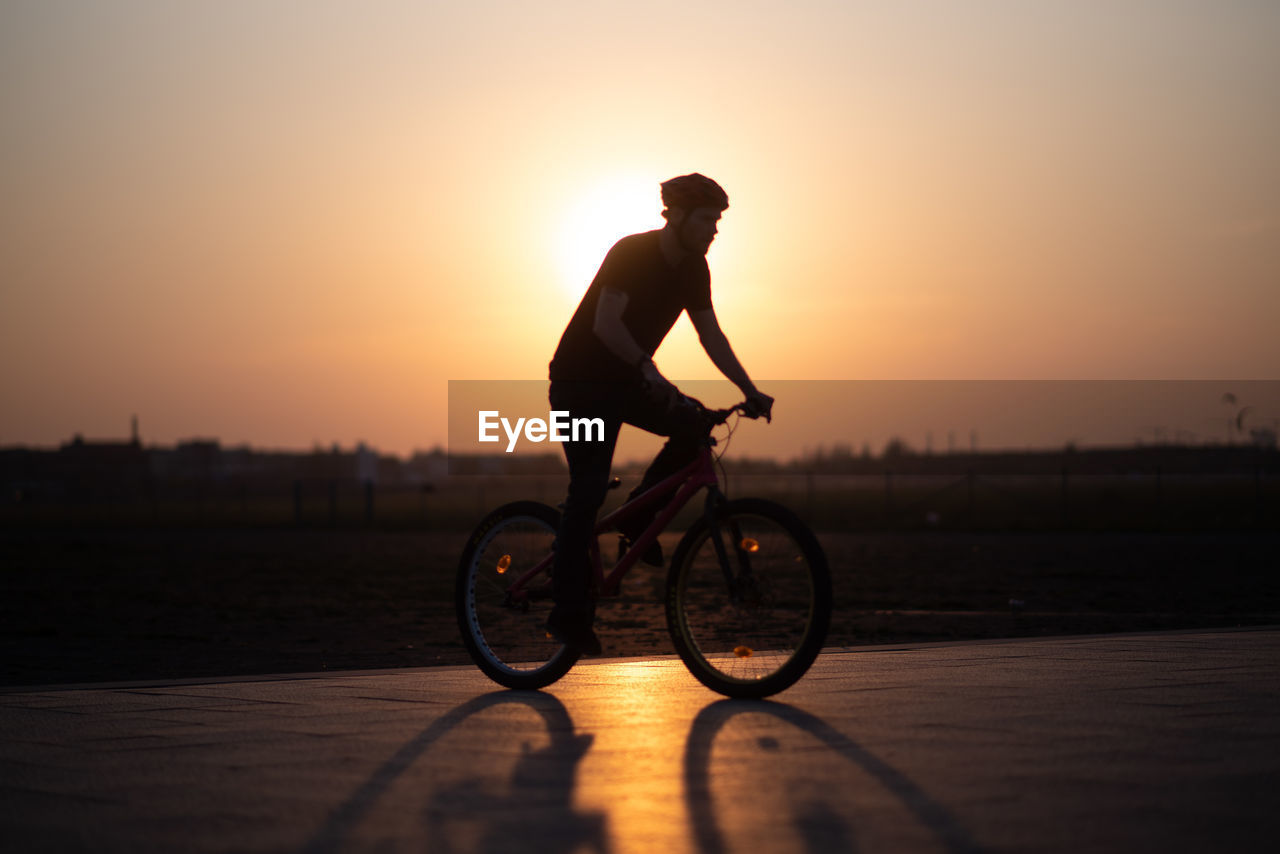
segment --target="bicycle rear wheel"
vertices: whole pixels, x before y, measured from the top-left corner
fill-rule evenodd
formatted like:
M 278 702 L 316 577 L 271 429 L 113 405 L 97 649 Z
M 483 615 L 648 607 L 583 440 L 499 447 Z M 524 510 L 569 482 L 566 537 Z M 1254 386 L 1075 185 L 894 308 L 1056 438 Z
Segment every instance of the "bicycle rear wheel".
M 544 626 L 553 602 L 546 595 L 515 601 L 508 591 L 511 585 L 551 553 L 559 522 L 559 513 L 547 505 L 525 500 L 501 506 L 490 513 L 473 531 L 459 563 L 455 594 L 457 618 L 465 646 L 477 666 L 493 680 L 506 687 L 518 689 L 539 689 L 556 681 L 566 673 L 578 659 L 578 654 L 548 636 Z M 531 580 L 531 587 L 545 586 L 550 578 L 545 573 Z
M 708 688 L 731 697 L 754 698 L 772 695 L 794 684 L 810 667 L 824 643 L 830 623 L 832 592 L 826 557 L 813 534 L 794 514 L 781 505 L 761 499 L 739 499 L 725 503 L 716 514 L 714 528 L 704 516 L 692 526 L 677 548 L 669 574 L 666 605 L 668 628 L 677 651 L 692 674 Z

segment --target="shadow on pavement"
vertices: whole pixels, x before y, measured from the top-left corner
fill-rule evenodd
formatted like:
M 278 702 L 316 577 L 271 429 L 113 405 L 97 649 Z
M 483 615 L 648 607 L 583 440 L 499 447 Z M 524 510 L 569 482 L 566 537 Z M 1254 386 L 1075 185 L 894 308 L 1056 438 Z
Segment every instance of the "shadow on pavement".
M 684 760 L 684 791 L 692 829 L 699 850 L 705 854 L 724 854 L 726 845 L 712 795 L 710 766 L 713 744 L 718 733 L 737 716 L 746 713 L 771 716 L 814 737 L 833 752 L 858 766 L 891 792 L 949 852 L 977 852 L 982 849 L 952 815 L 909 778 L 816 716 L 791 706 L 771 701 L 720 700 L 704 708 L 694 720 L 687 739 Z M 795 809 L 794 825 L 807 851 L 858 850 L 853 828 L 824 802 L 814 801 Z M 760 763 L 758 775 L 763 777 L 774 773 L 769 763 Z M 761 750 L 776 749 L 776 742 L 767 738 L 761 740 Z
M 476 714 L 505 704 L 524 706 L 538 714 L 550 739 L 546 746 L 532 750 L 526 743 L 513 764 L 509 785 L 499 792 L 478 779 L 467 777 L 433 791 L 424 812 L 437 818 L 430 831 L 430 851 L 449 852 L 458 849 L 452 840 L 465 838 L 466 852 L 504 852 L 536 839 L 540 851 L 610 851 L 606 815 L 574 810 L 573 800 L 579 763 L 593 745 L 594 734 L 576 732 L 567 708 L 554 696 L 539 692 L 495 691 L 455 707 L 401 747 L 341 804 L 302 850 L 308 854 L 324 854 L 345 849 L 358 826 L 368 818 L 380 799 L 434 744 Z M 980 847 L 953 815 L 909 778 L 813 714 L 785 704 L 767 701 L 720 700 L 701 709 L 687 735 L 683 763 L 683 787 L 691 836 L 701 854 L 724 854 L 728 849 L 721 822 L 730 818 L 717 809 L 712 792 L 712 749 L 717 736 L 740 714 L 765 715 L 813 737 L 831 753 L 854 764 L 890 792 L 948 852 L 979 852 Z M 790 821 L 805 851 L 858 850 L 856 834 L 848 819 L 819 798 L 792 803 Z M 753 785 L 752 775 L 762 781 L 778 773 L 772 757 L 747 755 L 749 778 L 736 782 Z M 759 739 L 761 751 L 777 751 L 778 743 L 772 736 Z M 451 833 L 451 822 L 461 831 L 478 828 L 478 834 Z M 782 822 L 788 818 L 780 812 L 774 817 Z
M 479 696 L 449 711 L 402 747 L 345 801 L 302 850 L 310 854 L 344 850 L 351 834 L 391 786 L 436 742 L 477 713 L 506 704 L 524 705 L 542 718 L 551 742 L 546 747 L 531 750 L 527 743 L 516 761 L 508 793 L 496 794 L 483 788 L 478 782 L 465 780 L 433 793 L 428 812 L 464 821 L 483 811 L 483 834 L 468 851 L 491 852 L 510 851 L 513 840 L 539 839 L 541 850 L 574 851 L 583 847 L 605 853 L 608 849 L 604 815 L 580 813 L 571 808 L 578 763 L 590 748 L 595 736 L 575 733 L 573 723 L 563 704 L 553 696 L 541 692 L 499 691 Z M 430 851 L 448 852 L 453 849 L 445 828 L 435 826 Z

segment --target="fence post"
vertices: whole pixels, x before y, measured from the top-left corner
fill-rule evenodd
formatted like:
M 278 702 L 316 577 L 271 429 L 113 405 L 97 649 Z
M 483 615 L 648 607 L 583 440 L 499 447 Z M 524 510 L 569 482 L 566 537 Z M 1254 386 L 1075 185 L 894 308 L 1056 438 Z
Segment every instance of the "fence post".
M 330 479 L 328 484 L 329 512 L 329 523 L 330 527 L 336 527 L 337 519 L 337 483 L 336 479 Z
M 1165 527 L 1164 523 L 1162 469 L 1158 464 L 1156 470 L 1156 527 L 1161 530 Z
M 294 519 L 295 525 L 301 526 L 302 522 L 302 481 L 296 478 L 293 482 L 293 493 Z
M 371 526 L 374 521 L 374 500 L 375 496 L 374 492 L 374 484 L 372 480 L 366 480 L 364 483 L 364 517 L 366 524 Z
M 893 511 L 892 476 L 891 470 L 885 470 L 885 528 L 889 527 Z
M 1255 464 L 1254 469 L 1254 493 L 1255 499 L 1254 504 L 1255 526 L 1260 530 L 1263 526 L 1263 510 L 1261 486 L 1261 464 Z
M 1069 528 L 1069 522 L 1068 485 L 1069 480 L 1068 467 L 1064 465 L 1061 471 L 1060 505 L 1061 515 L 1061 523 L 1063 528 Z
M 811 526 L 815 523 L 815 506 L 814 483 L 814 474 L 811 469 L 806 474 L 806 501 L 808 521 Z
M 976 509 L 975 490 L 976 474 L 973 468 L 969 468 L 966 473 L 967 489 L 967 508 L 969 528 L 972 530 L 976 527 Z

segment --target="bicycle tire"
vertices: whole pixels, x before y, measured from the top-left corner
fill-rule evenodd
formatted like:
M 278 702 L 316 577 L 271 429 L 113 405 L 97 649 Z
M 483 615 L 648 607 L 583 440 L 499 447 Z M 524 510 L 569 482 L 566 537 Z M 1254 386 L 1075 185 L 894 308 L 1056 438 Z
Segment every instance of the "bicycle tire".
M 793 685 L 811 666 L 824 644 L 830 624 L 832 601 L 830 574 L 825 554 L 813 533 L 789 509 L 768 500 L 747 498 L 728 501 L 714 514 L 734 581 L 731 589 L 713 541 L 711 524 L 705 516 L 696 521 L 678 545 L 669 570 L 666 599 L 668 629 L 677 652 L 692 675 L 710 689 L 732 698 L 758 698 L 773 695 Z
M 485 517 L 470 535 L 459 562 L 455 588 L 456 615 L 464 644 L 474 663 L 492 680 L 511 689 L 539 689 L 551 684 L 566 674 L 579 658 L 579 653 L 554 640 L 545 632 L 545 623 L 552 604 L 548 598 L 513 606 L 505 596 L 508 585 L 550 552 L 559 526 L 559 513 L 547 505 L 531 501 L 518 501 L 496 508 Z

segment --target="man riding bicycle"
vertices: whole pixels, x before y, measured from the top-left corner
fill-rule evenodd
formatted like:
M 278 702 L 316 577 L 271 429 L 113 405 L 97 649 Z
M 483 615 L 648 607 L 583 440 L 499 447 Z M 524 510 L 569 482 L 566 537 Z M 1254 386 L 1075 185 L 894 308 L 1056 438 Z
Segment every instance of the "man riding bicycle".
M 712 303 L 706 255 L 728 202 L 727 193 L 711 179 L 696 173 L 673 178 L 660 186 L 666 224 L 660 229 L 621 238 L 609 252 L 564 332 L 550 364 L 550 400 L 553 410 L 568 410 L 573 418 L 602 418 L 604 425 L 603 441 L 565 442 L 564 448 L 571 478 L 559 530 L 552 578 L 555 604 L 547 622 L 547 631 L 584 654 L 600 654 L 600 643 L 592 628 L 593 614 L 589 588 L 590 567 L 588 551 L 597 513 L 607 492 L 611 462 L 620 426 L 625 422 L 668 439 L 631 496 L 635 497 L 692 461 L 707 431 L 697 402 L 681 394 L 657 369 L 651 357 L 683 311 L 687 311 L 708 358 L 743 392 L 752 415 L 770 417 L 773 398 L 756 389 L 719 326 Z M 623 549 L 646 528 L 647 522 L 642 518 L 623 532 Z M 662 566 L 661 548 L 656 541 L 641 558 L 651 565 Z

